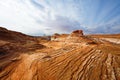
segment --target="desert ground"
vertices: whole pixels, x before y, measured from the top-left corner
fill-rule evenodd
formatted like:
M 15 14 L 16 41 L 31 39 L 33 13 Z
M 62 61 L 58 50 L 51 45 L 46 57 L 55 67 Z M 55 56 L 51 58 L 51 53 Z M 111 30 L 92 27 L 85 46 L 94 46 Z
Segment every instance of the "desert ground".
M 0 80 L 120 80 L 120 34 L 98 34 L 84 35 L 84 33 L 82 30 L 78 30 L 74 31 L 69 34 L 61 34 L 55 33 L 54 35 L 50 36 L 44 36 L 38 37 L 30 36 L 23 34 L 19 32 L 11 31 L 4 28 L 0 27 Z

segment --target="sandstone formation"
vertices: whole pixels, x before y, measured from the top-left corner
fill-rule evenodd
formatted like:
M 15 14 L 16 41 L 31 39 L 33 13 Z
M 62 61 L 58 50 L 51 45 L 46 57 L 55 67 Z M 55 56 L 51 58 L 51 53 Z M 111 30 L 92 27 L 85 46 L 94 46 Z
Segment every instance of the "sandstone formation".
M 14 42 L 15 44 L 15 42 L 20 43 L 32 42 L 33 40 L 33 43 L 36 39 L 31 36 L 26 35 L 19 32 L 11 31 L 4 28 L 0 27 L 0 40 L 2 40 L 10 42 Z
M 80 44 L 81 43 L 82 44 L 95 43 L 93 40 L 94 39 L 88 38 L 88 37 L 83 35 L 83 31 L 81 30 L 75 30 L 77 31 L 73 31 L 68 37 L 66 37 L 65 43 L 74 44 Z
M 116 44 L 116 42 L 111 42 L 108 40 L 104 40 L 102 39 L 108 36 L 105 36 L 83 35 L 83 31 L 80 30 L 74 31 L 69 35 L 70 34 L 66 34 L 62 35 L 62 34 L 53 35 L 57 37 L 57 41 L 53 40 L 50 41 L 44 38 L 33 37 L 21 34 L 21 33 L 14 32 L 3 28 L 0 28 L 0 56 L 0 80 L 119 80 L 120 78 L 120 44 Z M 118 35 L 112 35 L 108 38 L 120 39 L 120 34 Z M 20 38 L 24 39 L 22 40 L 22 42 Z
M 67 39 L 65 38 L 68 37 L 68 34 L 61 34 L 55 33 L 55 34 L 51 36 L 51 41 L 63 42 Z
M 78 37 L 83 36 L 83 31 L 81 30 L 76 30 L 74 31 L 69 35 L 73 37 Z
M 41 44 L 38 44 L 38 43 L 37 39 L 31 36 L 26 35 L 19 32 L 11 31 L 4 28 L 0 27 L 0 51 L 1 53 L 0 54 L 6 53 L 4 54 L 18 52 L 30 51 L 36 49 L 44 48 L 45 46 Z
M 57 41 L 59 38 L 60 34 L 56 33 L 55 34 L 51 36 L 51 40 Z

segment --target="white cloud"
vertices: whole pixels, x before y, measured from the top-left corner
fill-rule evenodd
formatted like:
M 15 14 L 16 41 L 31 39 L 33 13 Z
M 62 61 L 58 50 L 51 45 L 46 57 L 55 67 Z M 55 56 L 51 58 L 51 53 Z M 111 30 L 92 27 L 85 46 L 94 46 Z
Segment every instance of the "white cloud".
M 60 33 L 69 32 L 75 29 L 91 29 L 98 28 L 95 30 L 100 31 L 97 29 L 101 27 L 98 26 L 104 26 L 109 24 L 113 25 L 112 24 L 120 19 L 119 17 L 114 17 L 113 20 L 108 20 L 110 21 L 103 24 L 104 21 L 98 22 L 106 16 L 102 13 L 107 14 L 109 11 L 110 13 L 111 7 L 109 10 L 105 9 L 104 11 L 104 8 L 101 13 L 97 12 L 98 14 L 94 13 L 97 11 L 93 11 L 94 9 L 98 11 L 98 7 L 96 7 L 97 5 L 96 6 L 92 5 L 92 3 L 91 1 L 92 11 L 90 11 L 91 9 L 87 6 L 83 3 L 87 3 L 87 0 L 83 2 L 82 1 L 83 0 L 77 1 L 79 0 L 74 1 L 74 0 L 36 0 L 0 0 L 0 26 L 3 26 L 9 29 L 22 32 L 27 34 L 36 35 L 45 34 L 50 34 L 56 32 Z M 97 18 L 93 16 L 96 14 Z M 84 25 L 82 28 L 81 25 Z M 104 6 L 103 8 L 106 6 L 104 4 Z M 112 27 L 111 29 L 113 29 Z M 115 7 L 115 4 L 114 5 Z M 86 27 L 88 28 L 85 28 Z
M 0 8 L 0 25 L 5 27 L 9 29 L 18 31 L 28 34 L 34 34 L 40 32 L 40 33 L 44 32 L 43 29 L 43 27 L 35 21 L 36 20 L 29 15 L 36 15 L 34 16 L 38 17 L 36 16 L 41 17 L 39 16 L 40 10 L 38 10 L 32 6 L 29 0 L 26 0 L 26 2 L 24 2 L 24 4 L 18 0 L 12 1 L 14 0 L 0 0 L 0 5 L 1 3 Z
M 62 24 L 61 22 L 61 20 L 56 20 L 56 16 L 59 14 L 60 15 L 59 9 L 58 12 L 55 12 L 56 7 L 55 9 L 51 6 L 47 5 L 44 0 L 38 0 L 40 1 L 34 0 L 32 1 L 34 1 L 38 4 L 39 4 L 39 5 L 37 5 L 34 3 L 30 1 L 32 0 L 8 0 L 4 1 L 6 0 L 1 0 L 0 3 L 1 4 L 0 7 L 0 12 L 1 10 L 0 15 L 1 19 L 0 20 L 0 25 L 1 25 L 9 29 L 18 31 L 28 34 L 36 34 L 36 33 L 38 34 L 39 32 L 45 34 L 43 33 L 49 34 L 53 33 L 57 31 L 58 32 L 63 32 L 61 31 L 65 32 L 68 30 L 66 28 L 66 31 L 62 28 L 66 27 L 61 25 L 63 24 L 64 26 L 64 23 L 67 27 L 68 23 L 67 24 L 63 22 Z M 43 9 L 39 7 L 39 6 L 40 5 L 43 6 Z M 49 28 L 50 30 L 46 29 Z

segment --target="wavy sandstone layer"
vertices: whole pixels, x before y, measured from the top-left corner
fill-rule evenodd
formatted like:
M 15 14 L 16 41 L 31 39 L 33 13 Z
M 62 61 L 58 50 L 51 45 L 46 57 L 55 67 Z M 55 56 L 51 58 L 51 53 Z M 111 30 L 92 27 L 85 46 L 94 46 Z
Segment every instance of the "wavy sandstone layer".
M 16 47 L 16 43 L 12 43 L 12 45 L 10 46 L 7 45 L 5 46 L 3 45 L 8 43 L 2 42 L 1 40 L 0 53 L 0 80 L 119 80 L 120 78 L 120 44 L 119 44 L 115 42 L 111 42 L 108 40 L 104 40 L 103 38 L 90 36 L 76 36 L 72 37 L 71 35 L 58 35 L 57 38 L 57 42 L 55 37 L 54 36 L 55 40 L 53 38 L 52 41 L 46 41 L 39 44 L 43 46 L 37 46 L 37 48 L 33 49 L 35 46 L 32 45 L 32 44 L 28 46 L 28 42 L 27 45 L 21 46 L 21 45 Z M 19 49 L 20 46 L 20 50 L 18 51 L 17 52 L 15 48 Z M 26 47 L 28 51 L 26 51 L 25 46 L 27 46 L 28 47 Z M 25 51 L 22 51 L 24 47 Z M 61 39 L 65 39 L 63 40 L 61 42 Z

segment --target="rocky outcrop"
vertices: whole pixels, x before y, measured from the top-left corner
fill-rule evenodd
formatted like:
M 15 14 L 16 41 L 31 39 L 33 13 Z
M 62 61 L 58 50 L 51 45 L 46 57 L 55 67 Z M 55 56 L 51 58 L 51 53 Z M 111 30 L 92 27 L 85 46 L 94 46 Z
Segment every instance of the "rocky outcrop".
M 65 36 L 63 35 L 65 34 L 61 35 L 57 33 L 55 33 L 55 34 L 51 36 L 51 40 L 54 41 L 63 41 L 64 42 L 67 38 L 62 36 Z M 74 31 L 70 34 L 68 35 L 69 39 L 71 36 L 72 38 L 75 37 L 73 38 L 77 37 L 78 38 L 84 36 L 83 33 L 83 31 L 81 30 L 76 30 Z
M 36 43 L 34 41 L 30 41 L 23 44 L 21 40 L 21 45 L 20 43 L 11 42 L 14 41 L 14 40 L 17 42 L 16 39 L 12 39 L 3 34 L 1 38 L 5 37 L 5 41 L 4 39 L 0 40 L 0 80 L 119 80 L 120 78 L 120 45 L 116 44 L 109 43 L 103 40 L 101 43 L 99 39 L 97 41 L 98 44 L 91 43 L 88 41 L 93 41 L 95 39 L 93 38 L 89 38 L 85 36 L 81 32 L 77 31 L 73 31 L 70 35 L 53 35 L 56 36 L 58 40 L 59 39 L 58 41 L 49 41 L 49 40 L 41 44 L 40 42 Z M 4 32 L 8 32 L 8 30 L 4 29 L 0 29 Z M 86 45 L 83 43 L 87 43 L 89 42 L 89 44 L 95 44 L 93 45 Z M 60 45 L 64 43 L 67 42 L 65 45 Z M 64 39 L 67 41 L 62 41 L 60 40 Z M 76 44 L 80 44 L 81 45 L 76 45 Z M 7 41 L 6 39 L 10 39 Z M 14 37 L 16 38 L 15 34 Z M 12 41 L 8 41 L 10 40 L 12 40 Z
M 73 31 L 70 35 L 72 37 L 78 37 L 83 36 L 83 30 L 77 30 Z
M 26 35 L 22 33 L 8 30 L 6 28 L 0 27 L 0 55 L 3 54 L 1 55 L 5 54 L 17 52 L 31 51 L 32 50 L 38 49 L 45 48 L 45 46 L 39 43 L 39 45 L 37 39 L 34 37 Z
M 0 40 L 11 42 L 12 42 L 16 43 L 14 42 L 19 43 L 25 43 L 31 41 L 35 41 L 36 39 L 31 36 L 26 35 L 19 32 L 12 31 L 10 30 L 5 29 L 7 28 L 0 27 Z
M 73 44 L 78 43 L 76 44 L 86 43 L 84 44 L 90 43 L 94 43 L 94 41 L 93 40 L 89 38 L 84 35 L 83 36 L 83 31 L 81 30 L 77 30 L 73 31 L 67 38 L 66 37 L 65 44 Z
M 52 35 L 51 38 L 52 41 L 58 41 L 59 39 L 60 34 L 56 33 Z
M 65 42 L 63 41 L 65 41 L 67 36 L 69 35 L 67 34 L 61 34 L 55 33 L 55 34 L 51 36 L 51 41 Z

